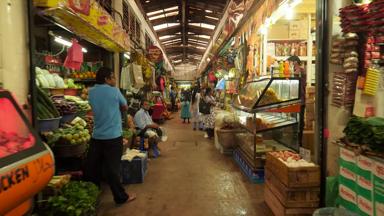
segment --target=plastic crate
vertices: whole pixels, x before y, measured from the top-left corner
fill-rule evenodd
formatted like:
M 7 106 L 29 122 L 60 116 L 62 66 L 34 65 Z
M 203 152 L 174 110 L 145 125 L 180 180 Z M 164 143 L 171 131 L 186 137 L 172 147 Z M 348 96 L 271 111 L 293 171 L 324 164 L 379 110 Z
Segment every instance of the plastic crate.
M 240 167 L 243 172 L 248 178 L 252 183 L 264 183 L 264 169 L 258 169 L 255 171 L 248 165 L 246 161 L 242 159 L 237 149 L 233 153 L 234 160 L 235 160 Z
M 132 161 L 122 160 L 121 169 L 122 184 L 132 184 L 143 183 L 144 181 L 144 176 L 146 175 L 147 169 L 147 161 L 148 155 L 146 152 L 146 156 L 145 158 L 135 157 Z

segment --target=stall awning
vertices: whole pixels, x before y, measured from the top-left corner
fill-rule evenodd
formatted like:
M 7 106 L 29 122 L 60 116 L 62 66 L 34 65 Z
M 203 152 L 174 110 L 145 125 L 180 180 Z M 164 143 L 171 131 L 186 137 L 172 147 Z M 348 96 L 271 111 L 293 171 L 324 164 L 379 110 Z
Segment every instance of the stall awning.
M 76 4 L 74 0 L 34 0 L 34 6 L 43 8 L 41 12 L 43 15 L 51 17 L 59 24 L 63 26 L 77 35 L 85 39 L 94 44 L 104 48 L 109 51 L 114 52 L 123 52 L 129 50 L 130 44 L 129 36 L 123 28 L 119 24 L 115 22 L 111 15 L 94 0 L 82 1 L 80 5 Z

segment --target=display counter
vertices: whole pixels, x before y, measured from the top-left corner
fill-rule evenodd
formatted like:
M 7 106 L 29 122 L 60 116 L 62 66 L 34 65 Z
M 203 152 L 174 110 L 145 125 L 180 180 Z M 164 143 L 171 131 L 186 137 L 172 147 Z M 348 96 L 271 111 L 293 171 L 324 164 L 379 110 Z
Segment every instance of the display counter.
M 240 117 L 240 125 L 245 131 L 237 135 L 238 143 L 238 151 L 243 160 L 247 162 L 248 166 L 253 170 L 263 169 L 265 162 L 265 153 L 271 151 L 292 149 L 291 150 L 299 151 L 299 128 L 300 96 L 300 78 L 263 78 L 258 80 L 247 83 L 234 98 L 233 102 L 234 112 Z
M 54 173 L 54 160 L 53 155 L 49 148 L 41 142 L 40 138 L 35 132 L 25 116 L 19 106 L 8 91 L 0 90 L 0 215 L 23 215 L 29 210 L 32 205 L 32 197 L 47 185 Z

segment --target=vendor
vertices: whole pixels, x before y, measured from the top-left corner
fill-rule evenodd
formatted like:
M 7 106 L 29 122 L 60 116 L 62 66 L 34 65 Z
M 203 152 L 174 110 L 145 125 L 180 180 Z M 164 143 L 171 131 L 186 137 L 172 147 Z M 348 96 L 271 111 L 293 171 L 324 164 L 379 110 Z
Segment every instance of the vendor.
M 134 121 L 139 130 L 138 132 L 139 136 L 143 136 L 150 139 L 150 145 L 155 145 L 157 150 L 157 143 L 158 143 L 160 139 L 159 139 L 162 135 L 159 125 L 153 122 L 151 117 L 148 112 L 150 108 L 149 102 L 146 100 L 144 100 L 141 105 L 141 109 L 136 113 L 134 117 Z
M 301 96 L 300 94 L 301 104 L 300 116 L 299 131 L 299 143 L 301 146 L 302 142 L 302 138 L 304 127 L 304 117 L 306 101 L 306 93 L 307 77 L 305 69 L 301 66 L 301 61 L 299 57 L 297 56 L 291 56 L 286 60 L 293 64 L 294 72 L 293 70 L 294 77 L 300 78 L 300 90 Z

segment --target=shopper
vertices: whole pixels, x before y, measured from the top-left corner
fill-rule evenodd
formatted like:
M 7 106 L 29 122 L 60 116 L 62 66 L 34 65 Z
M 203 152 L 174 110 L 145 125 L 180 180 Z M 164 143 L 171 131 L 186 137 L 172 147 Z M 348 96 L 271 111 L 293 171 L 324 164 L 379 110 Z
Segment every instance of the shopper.
M 141 109 L 136 113 L 134 117 L 134 121 L 139 130 L 138 132 L 139 136 L 147 138 L 149 138 L 150 144 L 150 148 L 147 150 L 151 151 L 156 150 L 154 151 L 159 151 L 157 145 L 161 138 L 163 134 L 158 124 L 157 124 L 153 122 L 151 117 L 148 112 L 150 108 L 149 102 L 147 100 L 143 100 L 141 105 Z M 149 152 L 151 153 L 153 154 L 153 152 Z
M 114 75 L 111 69 L 103 67 L 98 70 L 96 77 L 96 85 L 89 90 L 89 100 L 94 116 L 94 127 L 91 141 L 87 157 L 87 162 L 84 175 L 85 179 L 94 183 L 100 187 L 102 171 L 105 166 L 107 180 L 112 192 L 116 204 L 122 204 L 134 200 L 137 196 L 134 194 L 127 194 L 120 181 L 120 166 L 123 148 L 122 127 L 122 118 L 120 110 L 127 110 L 128 108 L 126 100 L 120 92 L 115 86 L 116 82 Z
M 172 85 L 170 93 L 171 106 L 171 110 L 172 112 L 176 112 L 177 111 L 176 104 L 176 100 L 177 94 L 174 87 Z
M 183 91 L 181 106 L 181 113 L 180 115 L 183 120 L 183 124 L 184 122 L 185 124 L 187 119 L 187 123 L 190 123 L 191 114 L 190 109 L 190 95 L 186 89 L 185 91 Z
M 203 116 L 203 120 L 205 128 L 208 138 L 213 138 L 214 134 L 214 130 L 215 124 L 214 126 L 215 121 L 215 117 L 214 115 L 213 108 L 216 104 L 215 99 L 213 96 L 213 92 L 211 88 L 207 87 L 209 88 L 206 88 L 204 97 L 203 98 L 204 102 L 210 105 L 210 113 L 208 114 L 204 114 Z
M 196 86 L 192 94 L 191 106 L 192 120 L 193 126 L 193 130 L 199 129 L 202 130 L 202 124 L 200 116 L 199 109 L 200 97 L 201 97 L 200 93 L 200 89 Z
M 301 147 L 304 127 L 304 117 L 306 102 L 306 91 L 307 81 L 307 77 L 305 69 L 301 66 L 301 61 L 299 57 L 297 56 L 290 56 L 287 60 L 291 63 L 293 64 L 294 72 L 293 70 L 294 77 L 300 78 L 300 90 L 301 96 L 300 94 L 301 103 L 301 107 L 299 123 L 299 143 Z

